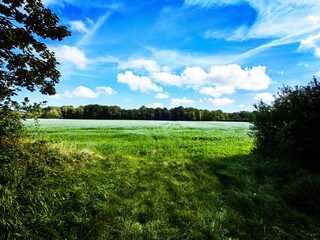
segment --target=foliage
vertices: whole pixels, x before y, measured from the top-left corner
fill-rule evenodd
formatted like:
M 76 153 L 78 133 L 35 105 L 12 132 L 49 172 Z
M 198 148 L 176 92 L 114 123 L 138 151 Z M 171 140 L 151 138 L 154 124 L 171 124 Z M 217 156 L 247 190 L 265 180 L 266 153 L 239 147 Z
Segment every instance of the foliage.
M 55 84 L 58 83 L 60 75 L 56 68 L 57 62 L 54 56 L 54 53 L 49 50 L 45 44 L 39 41 L 39 39 L 44 39 L 61 40 L 70 34 L 67 30 L 65 26 L 58 26 L 59 18 L 48 9 L 44 7 L 40 0 L 4 0 L 0 2 L 0 107 L 9 106 L 14 102 L 12 98 L 19 91 L 24 88 L 32 92 L 38 89 L 43 94 L 55 95 Z
M 47 107 L 43 109 L 42 118 L 53 118 L 76 119 L 115 119 L 138 120 L 158 120 L 189 121 L 237 121 L 248 122 L 252 117 L 252 113 L 247 111 L 243 111 L 231 113 L 226 113 L 220 110 L 214 110 L 210 111 L 205 109 L 198 109 L 189 107 L 185 108 L 181 106 L 169 109 L 165 108 L 150 108 L 143 106 L 138 109 L 122 109 L 118 106 L 107 106 L 94 104 L 78 107 L 68 106 L 63 106 L 59 109 L 56 107 Z
M 42 110 L 42 112 L 41 117 L 45 118 L 60 119 L 63 117 L 62 110 L 60 107 L 50 106 L 46 107 Z
M 3 139 L 11 136 L 15 139 L 21 136 L 24 129 L 24 127 L 21 121 L 21 114 L 18 112 L 6 110 L 2 110 L 4 111 L 0 111 L 0 144 L 1 144 Z
M 275 156 L 278 158 L 283 158 L 288 160 L 299 168 L 301 167 L 306 169 L 320 171 L 320 162 L 318 158 L 318 147 L 320 144 L 318 132 L 320 132 L 320 85 L 316 78 L 306 86 L 302 86 L 293 88 L 288 86 L 282 88 L 272 105 L 268 105 L 262 102 L 255 105 L 256 110 L 254 114 L 253 126 L 252 130 L 256 140 L 257 150 L 268 156 Z

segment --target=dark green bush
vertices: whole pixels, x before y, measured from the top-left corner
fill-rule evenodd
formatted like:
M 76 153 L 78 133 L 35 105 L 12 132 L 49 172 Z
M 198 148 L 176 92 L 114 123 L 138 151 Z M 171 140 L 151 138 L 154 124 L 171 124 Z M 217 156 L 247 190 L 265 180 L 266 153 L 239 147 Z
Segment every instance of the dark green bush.
M 282 88 L 271 105 L 261 102 L 255 105 L 254 117 L 253 121 L 252 132 L 256 141 L 256 150 L 261 153 L 268 156 L 286 159 L 299 168 L 320 171 L 320 162 L 318 159 L 318 149 L 320 145 L 319 135 L 320 131 L 320 85 L 315 77 L 307 86 L 299 86 L 293 88 L 288 86 Z

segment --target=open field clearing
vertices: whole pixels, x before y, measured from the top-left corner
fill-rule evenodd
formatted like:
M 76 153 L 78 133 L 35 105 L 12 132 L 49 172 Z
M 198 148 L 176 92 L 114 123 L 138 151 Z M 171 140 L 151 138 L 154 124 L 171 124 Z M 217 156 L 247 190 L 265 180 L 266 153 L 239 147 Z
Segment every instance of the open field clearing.
M 268 162 L 251 154 L 253 142 L 248 135 L 249 123 L 209 122 L 170 122 L 136 121 L 41 120 L 37 128 L 32 121 L 26 121 L 31 134 L 53 143 L 60 153 L 64 153 L 68 161 L 58 159 L 56 165 L 47 171 L 47 178 L 42 181 L 35 182 L 26 205 L 32 204 L 37 211 L 36 218 L 30 227 L 21 231 L 23 236 L 37 236 L 41 239 L 219 239 L 319 239 L 318 223 L 287 205 L 281 198 L 281 189 L 277 189 L 278 178 L 271 174 L 282 175 L 281 167 L 269 166 Z M 70 157 L 69 152 L 78 153 L 77 157 Z

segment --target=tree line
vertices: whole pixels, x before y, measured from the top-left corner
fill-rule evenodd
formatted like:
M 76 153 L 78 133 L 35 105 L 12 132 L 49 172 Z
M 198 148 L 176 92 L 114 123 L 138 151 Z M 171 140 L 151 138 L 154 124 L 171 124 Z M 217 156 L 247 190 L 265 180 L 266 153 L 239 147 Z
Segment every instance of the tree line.
M 114 119 L 137 120 L 150 120 L 195 121 L 239 121 L 248 122 L 252 120 L 252 112 L 246 111 L 242 111 L 230 113 L 223 112 L 222 110 L 214 110 L 200 109 L 189 107 L 184 108 L 182 106 L 169 109 L 165 108 L 150 108 L 143 106 L 138 109 L 123 109 L 118 106 L 110 106 L 94 104 L 90 104 L 84 106 L 74 107 L 70 105 L 61 107 L 53 106 L 49 106 L 41 109 L 40 118 L 70 119 Z

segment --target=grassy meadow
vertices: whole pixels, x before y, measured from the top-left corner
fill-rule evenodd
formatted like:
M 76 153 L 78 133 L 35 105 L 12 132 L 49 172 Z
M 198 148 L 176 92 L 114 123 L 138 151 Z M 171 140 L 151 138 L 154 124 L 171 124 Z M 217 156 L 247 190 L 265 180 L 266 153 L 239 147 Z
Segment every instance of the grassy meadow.
M 50 141 L 51 147 L 66 159 L 56 159 L 52 156 L 55 163 L 50 167 L 38 167 L 46 176 L 35 181 L 33 186 L 24 188 L 20 193 L 7 191 L 7 199 L 2 199 L 2 204 L 14 205 L 18 198 L 25 198 L 24 207 L 18 207 L 11 213 L 16 219 L 6 222 L 1 218 L 11 231 L 11 237 L 25 239 L 210 239 L 320 239 L 318 218 L 311 218 L 287 205 L 281 196 L 283 189 L 278 188 L 278 182 L 283 180 L 280 176 L 285 174 L 280 166 L 276 166 L 252 154 L 253 140 L 248 136 L 249 123 L 215 122 L 120 121 L 90 120 L 40 120 L 37 126 L 31 120 L 26 122 L 30 134 L 41 140 Z

